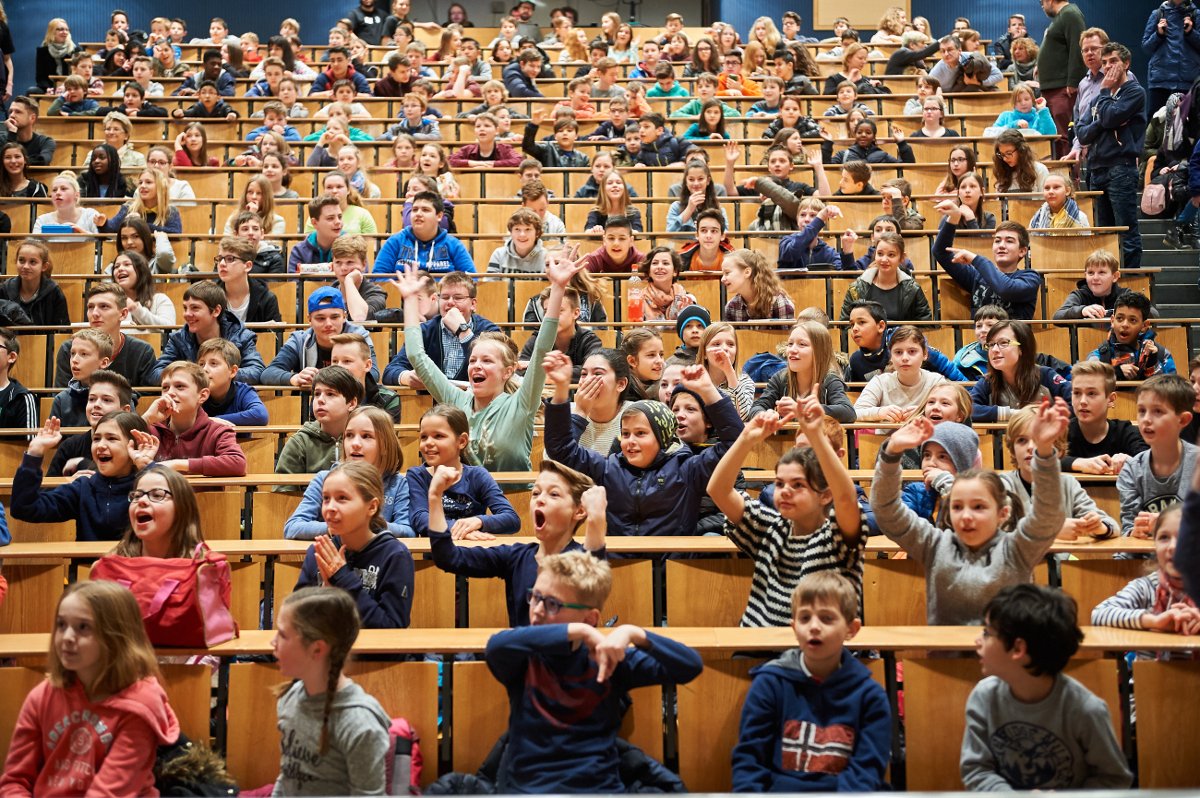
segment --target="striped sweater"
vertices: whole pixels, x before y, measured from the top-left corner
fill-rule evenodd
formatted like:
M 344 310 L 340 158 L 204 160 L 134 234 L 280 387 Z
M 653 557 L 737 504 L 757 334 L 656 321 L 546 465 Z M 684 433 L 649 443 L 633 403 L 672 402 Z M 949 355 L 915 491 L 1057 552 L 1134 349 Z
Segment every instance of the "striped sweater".
M 862 601 L 863 555 L 869 530 L 864 516 L 857 540 L 851 543 L 838 529 L 831 516 L 813 534 L 793 535 L 792 524 L 773 509 L 756 500 L 747 499 L 741 521 L 736 524 L 726 522 L 724 533 L 744 553 L 754 560 L 754 569 L 748 602 L 740 623 L 746 627 L 788 626 L 792 623 L 791 595 L 801 577 L 819 571 L 835 569 L 854 584 L 859 597 L 859 607 Z

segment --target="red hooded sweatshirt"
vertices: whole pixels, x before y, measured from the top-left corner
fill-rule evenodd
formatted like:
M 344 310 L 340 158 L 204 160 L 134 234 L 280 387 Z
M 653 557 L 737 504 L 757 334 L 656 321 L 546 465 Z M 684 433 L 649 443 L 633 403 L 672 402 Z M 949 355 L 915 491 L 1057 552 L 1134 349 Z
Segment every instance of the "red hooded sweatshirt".
M 25 699 L 13 735 L 0 784 L 0 797 L 36 795 L 42 798 L 57 796 L 158 796 L 152 775 L 158 746 L 175 742 L 179 735 L 179 724 L 165 693 L 155 678 L 148 677 L 97 703 L 92 703 L 79 683 L 67 688 L 55 688 L 47 679 L 35 687 Z
M 188 473 L 217 477 L 243 476 L 248 472 L 245 454 L 238 443 L 234 429 L 227 424 L 210 419 L 201 407 L 197 412 L 194 424 L 185 432 L 177 436 L 167 423 L 155 423 L 150 430 L 159 439 L 160 445 L 156 457 L 159 461 L 175 459 L 188 459 Z

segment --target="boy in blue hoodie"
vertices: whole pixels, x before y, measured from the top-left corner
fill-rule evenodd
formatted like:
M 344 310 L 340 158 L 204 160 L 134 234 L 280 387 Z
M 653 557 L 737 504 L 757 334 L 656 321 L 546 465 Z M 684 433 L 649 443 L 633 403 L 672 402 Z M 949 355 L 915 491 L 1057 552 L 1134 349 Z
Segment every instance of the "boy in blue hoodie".
M 1155 330 L 1150 328 L 1151 308 L 1149 300 L 1140 292 L 1127 292 L 1116 299 L 1111 320 L 1111 330 L 1108 340 L 1090 353 L 1086 359 L 1112 364 L 1120 380 L 1142 380 L 1155 375 L 1176 373 L 1176 366 L 1170 351 L 1155 342 Z
M 848 363 L 844 369 L 844 379 L 848 382 L 866 382 L 886 370 L 890 360 L 890 341 L 892 329 L 889 325 L 885 309 L 877 301 L 859 300 L 851 304 L 849 320 L 850 324 L 849 333 L 851 339 L 859 348 L 850 354 Z M 941 374 L 951 381 L 960 382 L 968 379 L 949 358 L 934 347 L 927 345 L 927 355 L 923 368 Z M 986 358 L 984 364 L 986 371 Z
M 891 717 L 887 694 L 843 645 L 861 629 L 856 588 L 844 577 L 832 571 L 820 571 L 801 578 L 792 596 L 792 627 L 800 646 L 751 671 L 753 679 L 742 709 L 738 742 L 732 753 L 733 790 L 737 792 L 870 792 L 882 789 L 891 749 Z
M 234 426 L 258 426 L 268 424 L 268 412 L 257 392 L 247 383 L 235 381 L 241 362 L 241 353 L 235 345 L 221 337 L 203 341 L 198 350 L 197 361 L 209 379 L 209 395 L 201 407 L 211 419 L 224 422 Z
M 783 269 L 808 269 L 819 265 L 832 271 L 841 266 L 841 258 L 836 249 L 820 238 L 820 233 L 829 220 L 842 215 L 840 209 L 832 205 L 827 206 L 817 197 L 806 197 L 798 203 L 797 220 L 800 230 L 781 239 L 779 245 L 778 268 Z
M 421 191 L 412 198 L 410 226 L 388 238 L 380 249 L 372 269 L 373 273 L 391 274 L 404 272 L 407 264 L 415 262 L 419 268 L 435 275 L 453 271 L 476 272 L 475 264 L 469 252 L 459 240 L 442 229 L 441 222 L 444 212 L 442 197 L 431 191 Z
M 531 626 L 499 632 L 488 640 L 485 656 L 490 671 L 507 689 L 511 709 L 507 746 L 496 789 L 500 793 L 617 793 L 626 791 L 620 777 L 616 738 L 632 690 L 642 686 L 687 683 L 697 677 L 704 666 L 698 654 L 687 646 L 632 625 L 621 625 L 606 636 L 597 630 L 612 583 L 611 566 L 584 551 L 573 551 L 544 557 L 538 566 L 537 580 L 527 594 Z M 549 751 L 571 752 L 567 755 L 547 756 Z
M 641 140 L 641 149 L 637 157 L 637 162 L 647 167 L 682 166 L 682 147 L 679 141 L 665 129 L 666 121 L 661 114 L 653 113 L 643 114 L 638 122 L 638 129 Z

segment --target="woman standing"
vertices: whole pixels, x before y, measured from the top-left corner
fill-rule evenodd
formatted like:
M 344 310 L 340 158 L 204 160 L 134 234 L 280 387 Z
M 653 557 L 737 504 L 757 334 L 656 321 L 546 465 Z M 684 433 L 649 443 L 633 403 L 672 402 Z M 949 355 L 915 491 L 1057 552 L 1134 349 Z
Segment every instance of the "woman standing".
M 52 18 L 48 24 L 46 33 L 41 46 L 37 48 L 35 72 L 37 88 L 46 93 L 54 86 L 53 76 L 66 76 L 71 73 L 70 65 L 72 58 L 83 49 L 72 40 L 69 27 L 64 18 Z M 6 80 L 5 103 L 11 93 L 12 77 L 10 50 L 5 50 L 0 40 L 0 49 L 4 54 L 4 60 L 7 71 Z M 4 36 L 8 36 L 7 25 L 5 21 Z

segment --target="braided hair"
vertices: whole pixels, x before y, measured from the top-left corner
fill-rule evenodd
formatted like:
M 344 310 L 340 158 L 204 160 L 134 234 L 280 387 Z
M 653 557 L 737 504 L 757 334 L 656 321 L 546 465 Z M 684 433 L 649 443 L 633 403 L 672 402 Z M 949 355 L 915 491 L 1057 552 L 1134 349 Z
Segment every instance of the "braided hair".
M 344 589 L 329 587 L 306 587 L 296 591 L 286 598 L 280 611 L 290 610 L 290 622 L 307 645 L 322 640 L 329 645 L 328 662 L 329 666 L 322 720 L 319 753 L 324 756 L 328 751 L 329 719 L 342 671 L 360 627 L 360 619 L 354 599 Z

